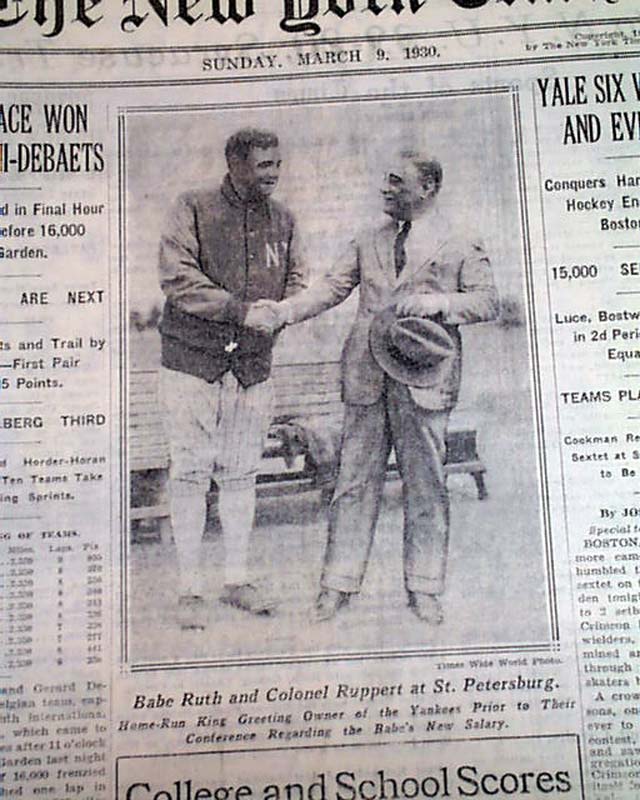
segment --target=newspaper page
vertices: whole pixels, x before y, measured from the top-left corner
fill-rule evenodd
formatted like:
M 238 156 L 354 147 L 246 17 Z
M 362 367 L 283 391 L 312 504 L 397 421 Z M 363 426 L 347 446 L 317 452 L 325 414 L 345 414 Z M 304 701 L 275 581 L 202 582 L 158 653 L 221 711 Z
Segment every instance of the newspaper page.
M 640 796 L 640 75 L 640 13 L 632 0 L 14 0 L 0 0 L 0 797 L 69 800 L 418 800 L 451 798 L 631 800 Z

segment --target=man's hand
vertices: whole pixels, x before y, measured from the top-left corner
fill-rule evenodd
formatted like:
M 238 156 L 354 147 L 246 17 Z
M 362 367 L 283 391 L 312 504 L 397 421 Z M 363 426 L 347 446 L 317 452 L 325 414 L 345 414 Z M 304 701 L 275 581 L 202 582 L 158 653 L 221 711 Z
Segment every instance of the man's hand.
M 440 313 L 448 313 L 448 304 L 444 295 L 434 294 L 416 294 L 401 299 L 396 305 L 396 313 L 398 317 L 414 316 L 423 317 L 434 317 Z
M 264 299 L 251 303 L 243 324 L 247 327 L 260 332 L 272 335 L 282 328 L 286 321 L 284 315 L 277 302 L 272 300 Z

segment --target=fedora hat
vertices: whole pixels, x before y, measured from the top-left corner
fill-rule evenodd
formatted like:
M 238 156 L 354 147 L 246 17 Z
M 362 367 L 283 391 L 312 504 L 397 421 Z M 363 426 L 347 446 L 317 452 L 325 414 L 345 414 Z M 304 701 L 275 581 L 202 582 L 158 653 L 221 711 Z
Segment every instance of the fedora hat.
M 412 316 L 397 318 L 394 306 L 384 310 L 375 316 L 370 327 L 369 342 L 372 355 L 380 367 L 393 379 L 405 385 L 420 388 L 434 387 L 450 369 L 456 353 L 456 344 L 445 328 L 433 319 Z

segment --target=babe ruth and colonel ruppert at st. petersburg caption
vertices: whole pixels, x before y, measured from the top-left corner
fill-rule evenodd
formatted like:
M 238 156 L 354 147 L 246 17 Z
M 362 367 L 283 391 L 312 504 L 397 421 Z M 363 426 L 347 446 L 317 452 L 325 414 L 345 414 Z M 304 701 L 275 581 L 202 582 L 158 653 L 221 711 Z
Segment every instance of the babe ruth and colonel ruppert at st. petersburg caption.
M 359 308 L 342 354 L 342 389 L 345 411 L 339 473 L 329 513 L 329 532 L 314 618 L 319 621 L 332 619 L 360 589 L 374 536 L 390 450 L 394 448 L 403 486 L 404 525 L 403 538 L 404 578 L 410 608 L 422 621 L 441 623 L 449 530 L 449 505 L 444 470 L 446 427 L 459 391 L 461 367 L 460 324 L 492 320 L 497 315 L 498 301 L 489 261 L 481 245 L 456 234 L 436 206 L 443 175 L 440 162 L 417 151 L 401 151 L 385 175 L 382 194 L 386 220 L 356 236 L 329 271 L 307 288 L 299 255 L 296 225 L 290 212 L 270 197 L 278 182 L 282 159 L 275 134 L 246 128 L 231 136 L 225 148 L 228 172 L 220 188 L 183 193 L 169 216 L 160 246 L 160 279 L 166 300 L 160 327 L 162 343 L 162 391 L 170 449 L 171 516 L 179 568 L 179 617 L 182 628 L 203 628 L 207 615 L 202 592 L 202 539 L 210 479 L 216 481 L 225 557 L 222 602 L 255 615 L 271 613 L 276 606 L 249 577 L 248 558 L 255 508 L 255 479 L 273 410 L 273 391 L 270 376 L 273 340 L 281 328 L 310 318 L 343 301 L 359 285 Z M 425 381 L 431 364 L 423 353 L 432 346 L 448 353 Z M 405 363 L 393 344 L 404 336 L 418 361 Z M 413 330 L 392 329 L 412 319 Z

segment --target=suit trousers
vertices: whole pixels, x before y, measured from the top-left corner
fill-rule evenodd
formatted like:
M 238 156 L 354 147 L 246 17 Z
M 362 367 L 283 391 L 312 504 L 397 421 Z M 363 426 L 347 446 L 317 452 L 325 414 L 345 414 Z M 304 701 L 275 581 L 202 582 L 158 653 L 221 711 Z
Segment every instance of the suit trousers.
M 403 540 L 404 580 L 407 591 L 438 595 L 444 591 L 449 525 L 449 505 L 444 468 L 446 449 L 445 439 L 450 410 L 431 410 L 420 407 L 413 399 L 408 388 L 386 376 L 383 394 L 373 405 L 346 405 L 339 475 L 330 511 L 329 532 L 321 581 L 323 587 L 350 593 L 358 592 L 365 574 L 377 523 L 390 451 L 394 447 L 403 488 L 404 525 Z

